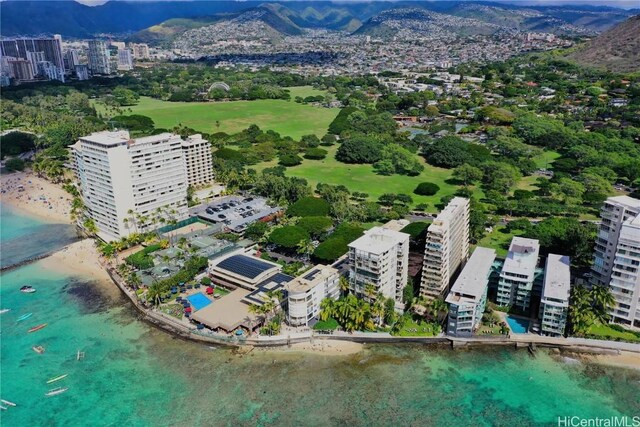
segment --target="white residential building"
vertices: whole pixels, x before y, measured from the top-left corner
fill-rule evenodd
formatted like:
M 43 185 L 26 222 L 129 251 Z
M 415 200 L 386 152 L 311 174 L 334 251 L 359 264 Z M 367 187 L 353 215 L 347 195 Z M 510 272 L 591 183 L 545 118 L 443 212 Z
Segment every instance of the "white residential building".
M 88 65 L 84 64 L 79 64 L 74 67 L 74 68 L 76 76 L 79 80 L 88 80 L 89 78 L 89 72 Z
M 118 49 L 118 64 L 117 69 L 123 71 L 128 71 L 133 69 L 133 58 L 131 50 L 127 49 Z
M 210 183 L 214 180 L 213 170 L 211 146 L 207 140 L 204 140 L 200 134 L 194 134 L 183 140 L 182 145 L 183 156 L 187 167 L 187 182 L 189 186 L 198 186 Z
M 446 299 L 449 306 L 449 311 L 447 327 L 447 334 L 454 336 L 471 336 L 480 324 L 486 304 L 489 279 L 496 256 L 496 250 L 488 248 L 477 247 L 471 256 L 453 285 Z
M 147 137 L 132 139 L 127 131 L 104 131 L 82 137 L 71 147 L 74 157 L 74 164 L 87 214 L 95 223 L 99 231 L 97 235 L 108 241 L 121 238 L 132 233 L 145 230 L 152 226 L 149 218 L 160 215 L 167 220 L 182 220 L 188 216 L 186 197 L 187 193 L 187 173 L 181 147 L 182 139 L 177 135 L 166 133 Z
M 425 249 L 420 290 L 421 296 L 429 298 L 443 298 L 447 293 L 451 281 L 458 270 L 467 261 L 469 250 L 469 200 L 465 198 L 455 197 L 439 214 L 428 228 Z
M 541 332 L 543 335 L 556 336 L 560 336 L 564 335 L 568 313 L 571 281 L 570 278 L 570 257 L 553 254 L 548 254 L 546 261 L 543 286 L 539 311 L 539 317 L 541 325 Z
M 111 74 L 110 54 L 107 45 L 104 41 L 94 40 L 90 40 L 88 43 L 88 62 L 89 68 L 92 74 L 101 74 L 106 75 Z
M 407 282 L 408 270 L 409 234 L 404 233 L 381 227 L 373 227 L 362 236 L 349 244 L 349 275 L 350 291 L 361 297 L 366 296 L 365 287 L 370 284 L 386 298 L 393 298 L 398 302 L 402 302 L 402 294 Z
M 497 293 L 497 303 L 502 306 L 515 306 L 526 312 L 529 308 L 533 291 L 534 282 L 536 278 L 538 257 L 540 248 L 538 240 L 519 237 L 515 236 L 512 240 L 500 275 Z
M 289 324 L 293 326 L 299 326 L 308 325 L 310 321 L 318 317 L 320 313 L 320 303 L 324 298 L 338 299 L 340 294 L 339 283 L 339 271 L 332 267 L 323 265 L 318 265 L 289 282 L 285 286 L 288 302 L 288 308 L 287 319 Z
M 609 286 L 616 303 L 611 311 L 612 321 L 640 327 L 640 214 L 634 218 L 627 219 L 623 224 L 619 233 Z
M 131 43 L 130 42 L 129 47 L 132 51 L 135 59 L 150 59 L 149 46 L 145 43 L 141 43 L 137 44 L 135 43 Z
M 627 196 L 609 197 L 605 202 L 601 210 L 601 222 L 596 240 L 593 266 L 591 284 L 595 285 L 608 286 L 610 282 L 621 228 L 624 222 L 640 215 L 640 200 Z

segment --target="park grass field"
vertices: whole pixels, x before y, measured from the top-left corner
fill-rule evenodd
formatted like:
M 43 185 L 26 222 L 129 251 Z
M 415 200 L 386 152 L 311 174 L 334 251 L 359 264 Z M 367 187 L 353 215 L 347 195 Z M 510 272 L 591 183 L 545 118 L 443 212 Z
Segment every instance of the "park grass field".
M 376 174 L 371 164 L 346 164 L 336 160 L 335 155 L 338 145 L 329 147 L 322 147 L 330 152 L 324 160 L 309 160 L 305 159 L 301 165 L 287 168 L 286 175 L 291 176 L 305 178 L 313 187 L 320 182 L 333 185 L 345 185 L 350 191 L 363 192 L 369 194 L 369 201 L 376 201 L 380 195 L 387 193 L 402 193 L 410 195 L 414 199 L 414 204 L 427 203 L 429 212 L 437 212 L 438 210 L 434 205 L 439 203 L 441 197 L 453 194 L 460 187 L 446 182 L 451 176 L 452 170 L 440 168 L 429 165 L 420 157 L 426 169 L 418 176 L 395 175 L 385 176 Z M 432 182 L 440 186 L 440 190 L 435 196 L 422 196 L 414 194 L 413 190 L 422 182 Z M 277 160 L 250 167 L 260 171 L 267 167 L 277 166 Z
M 515 236 L 521 235 L 523 231 L 517 230 L 511 233 L 507 232 L 504 226 L 497 226 L 493 228 L 492 232 L 486 234 L 477 244 L 477 246 L 492 248 L 496 250 L 497 257 L 502 258 L 506 257 L 511 240 Z
M 126 114 L 141 114 L 149 117 L 155 122 L 155 127 L 170 129 L 177 125 L 183 125 L 205 133 L 224 132 L 231 134 L 239 132 L 254 123 L 264 130 L 273 130 L 284 136 L 289 136 L 295 139 L 307 134 L 316 134 L 319 138 L 326 134 L 328 127 L 340 110 L 336 108 L 325 108 L 295 103 L 292 99 L 298 96 L 320 95 L 325 93 L 308 86 L 290 88 L 292 101 L 276 100 L 265 100 L 218 102 L 169 102 L 146 97 L 141 97 L 137 105 L 129 107 L 131 111 Z M 219 120 L 219 128 L 215 125 Z

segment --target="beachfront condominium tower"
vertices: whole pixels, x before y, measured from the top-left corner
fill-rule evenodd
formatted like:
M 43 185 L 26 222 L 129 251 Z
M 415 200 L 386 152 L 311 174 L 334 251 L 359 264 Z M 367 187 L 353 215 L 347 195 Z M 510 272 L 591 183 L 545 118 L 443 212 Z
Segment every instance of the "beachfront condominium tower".
M 186 138 L 182 143 L 183 154 L 187 168 L 187 182 L 189 186 L 198 187 L 212 182 L 214 178 L 213 171 L 211 145 L 207 140 L 204 140 L 200 134 L 195 134 Z
M 480 324 L 486 304 L 489 280 L 496 255 L 496 250 L 482 247 L 477 247 L 471 256 L 451 288 L 446 300 L 449 305 L 449 310 L 447 326 L 447 334 L 454 336 L 471 336 Z
M 503 265 L 500 275 L 497 293 L 497 303 L 502 306 L 514 306 L 524 311 L 529 310 L 535 280 L 540 273 L 537 267 L 540 246 L 538 240 L 519 237 L 516 236 L 512 239 L 507 256 Z
M 111 74 L 110 54 L 107 45 L 104 41 L 96 40 L 90 40 L 88 43 L 88 62 L 89 68 L 92 74 L 99 74 L 106 75 Z
M 323 299 L 328 298 L 336 300 L 340 297 L 339 278 L 340 276 L 339 271 L 332 267 L 323 265 L 317 265 L 310 270 L 290 281 L 285 286 L 287 297 L 287 320 L 290 325 L 295 326 L 306 326 L 311 321 L 317 318 L 320 313 L 320 306 Z
M 74 159 L 74 164 L 85 208 L 85 214 L 95 222 L 100 237 L 108 241 L 119 239 L 132 233 L 145 231 L 157 225 L 152 222 L 153 217 L 164 217 L 164 222 L 181 220 L 187 218 L 187 172 L 182 151 L 182 140 L 179 135 L 164 133 L 152 136 L 132 139 L 127 131 L 104 131 L 82 137 L 71 147 Z
M 566 256 L 549 253 L 546 260 L 541 300 L 539 310 L 540 330 L 543 335 L 556 336 L 561 336 L 564 334 L 568 313 L 570 293 L 570 258 Z
M 386 298 L 393 298 L 398 302 L 402 302 L 402 294 L 407 282 L 408 272 L 409 234 L 383 227 L 373 227 L 362 236 L 349 244 L 349 283 L 350 291 L 360 297 L 372 298 L 376 295 L 368 295 L 368 290 L 372 289 L 375 293 L 380 293 Z
M 450 283 L 456 272 L 467 261 L 469 250 L 469 200 L 465 198 L 455 197 L 449 203 L 439 214 L 428 228 L 425 249 L 420 290 L 420 295 L 431 299 L 442 298 L 447 294 Z
M 608 286 L 610 282 L 620 233 L 623 223 L 628 220 L 640 215 L 640 200 L 627 196 L 617 196 L 608 198 L 601 209 L 601 220 L 595 244 L 594 259 L 592 271 L 591 285 Z
M 614 322 L 640 327 L 640 214 L 626 220 L 621 226 L 616 247 L 609 286 L 616 303 L 610 313 Z

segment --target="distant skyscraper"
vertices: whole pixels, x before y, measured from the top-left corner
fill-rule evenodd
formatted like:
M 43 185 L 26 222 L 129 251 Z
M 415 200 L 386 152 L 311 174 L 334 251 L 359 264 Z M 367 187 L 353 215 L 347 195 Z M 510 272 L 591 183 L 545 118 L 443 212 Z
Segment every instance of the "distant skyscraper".
M 32 38 L 10 39 L 0 41 L 0 56 L 8 56 L 28 60 L 33 64 L 31 66 L 33 74 L 37 68 L 37 63 L 41 60 L 50 62 L 60 70 L 55 73 L 64 82 L 64 60 L 62 50 L 61 38 L 58 34 L 51 38 Z M 40 57 L 35 62 L 28 57 L 33 57 L 33 53 L 42 53 L 44 57 Z
M 469 200 L 465 198 L 455 197 L 437 217 L 428 228 L 423 265 L 420 295 L 429 298 L 443 298 L 447 293 L 451 281 L 456 272 L 467 260 L 469 251 Z
M 77 64 L 74 69 L 76 76 L 79 80 L 88 80 L 89 78 L 89 72 L 88 65 L 84 64 Z
M 11 71 L 14 78 L 19 81 L 24 81 L 33 80 L 35 76 L 31 63 L 31 62 L 25 59 L 16 59 L 12 60 L 8 60 L 11 67 Z
M 46 61 L 45 57 L 44 52 L 27 52 L 26 55 L 26 59 L 31 63 L 32 69 L 34 74 L 38 74 L 38 63 L 41 62 Z
M 118 70 L 128 71 L 133 69 L 133 58 L 131 50 L 127 49 L 118 49 Z
M 101 74 L 106 75 L 111 74 L 110 57 L 105 41 L 91 40 L 88 44 L 88 56 L 89 68 L 92 74 Z
M 77 50 L 73 49 L 70 49 L 65 52 L 65 69 L 70 71 L 72 72 L 75 70 L 75 66 L 80 64 L 79 57 Z

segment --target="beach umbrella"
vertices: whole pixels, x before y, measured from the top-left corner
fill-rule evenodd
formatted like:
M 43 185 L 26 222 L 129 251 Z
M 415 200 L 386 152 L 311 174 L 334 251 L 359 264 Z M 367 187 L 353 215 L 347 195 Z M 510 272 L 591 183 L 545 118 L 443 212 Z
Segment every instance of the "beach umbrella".
M 210 295 L 214 293 L 214 289 L 211 287 L 207 287 L 206 292 L 206 293 Z
M 185 310 L 186 313 L 190 313 L 192 312 L 192 308 L 190 307 L 186 307 Z

